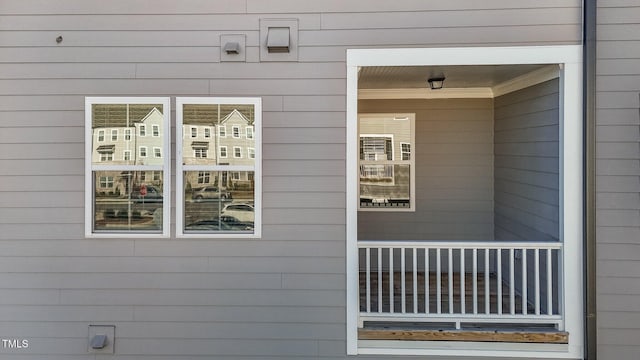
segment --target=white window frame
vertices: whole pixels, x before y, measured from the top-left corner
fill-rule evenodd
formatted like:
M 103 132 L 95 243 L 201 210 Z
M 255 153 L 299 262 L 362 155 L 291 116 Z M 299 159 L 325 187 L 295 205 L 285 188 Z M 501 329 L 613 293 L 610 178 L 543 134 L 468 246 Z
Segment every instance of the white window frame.
M 238 158 L 238 159 L 242 158 L 242 147 L 238 146 L 234 146 L 233 149 L 234 155 L 233 153 L 233 158 Z
M 138 136 L 141 137 L 146 137 L 146 125 L 144 124 L 140 124 L 139 127 L 138 131 L 139 129 Z
M 211 173 L 210 171 L 200 171 L 198 172 L 197 183 L 200 184 L 208 184 L 210 183 Z
M 402 142 L 400 142 L 400 159 L 398 160 L 409 161 L 414 157 L 412 154 L 414 146 L 410 143 Z M 404 151 L 403 145 L 408 145 L 409 147 L 409 151 Z M 409 159 L 405 160 L 404 157 L 405 154 L 408 154 Z
M 253 128 L 251 127 L 246 127 L 245 130 L 246 138 L 249 139 L 253 139 Z
M 148 147 L 146 146 L 140 146 L 138 150 L 138 154 L 140 158 L 147 158 L 149 154 L 148 153 Z M 143 153 L 143 148 L 144 150 L 144 156 Z
M 564 358 L 579 359 L 583 357 L 584 344 L 583 331 L 583 250 L 582 246 L 583 230 L 583 215 L 582 80 L 582 45 L 559 45 L 555 46 L 435 48 L 351 49 L 347 49 L 347 148 L 346 161 L 347 193 L 346 215 L 347 323 L 346 327 L 347 355 L 387 355 L 449 356 L 453 359 L 465 356 L 473 357 Z M 568 345 L 550 344 L 486 343 L 471 342 L 442 342 L 358 340 L 359 297 L 358 266 L 358 215 L 359 201 L 358 182 L 359 178 L 358 165 L 358 71 L 361 66 L 433 66 L 476 65 L 515 65 L 519 64 L 560 64 L 560 70 L 560 215 L 561 240 L 564 247 L 562 262 L 562 280 L 563 291 L 562 308 L 566 330 L 570 335 Z M 578 301 L 567 301 L 568 296 L 576 296 Z
M 160 135 L 159 126 L 157 125 L 152 125 L 152 137 L 159 137 Z
M 226 138 L 226 125 L 217 125 L 218 131 L 218 137 L 225 138 Z
M 262 124 L 262 99 L 257 97 L 176 97 L 176 127 L 177 131 L 176 142 L 176 189 L 176 237 L 181 238 L 260 238 L 262 226 Z M 254 165 L 183 165 L 183 158 L 183 108 L 185 104 L 245 104 L 254 106 L 254 137 L 256 156 L 254 160 Z M 254 233 L 196 233 L 184 231 L 184 175 L 184 171 L 215 171 L 219 172 L 226 171 L 230 172 L 237 171 L 254 171 Z M 224 125 L 219 125 L 217 130 L 227 127 Z M 225 146 L 219 146 L 219 149 L 228 148 Z
M 112 129 L 111 132 L 111 141 L 117 141 L 118 139 L 118 129 Z
M 226 146 L 219 146 L 219 157 L 222 158 L 228 158 L 228 147 Z M 223 153 L 223 148 L 224 150 L 224 156 Z
M 194 154 L 194 158 L 199 159 L 204 158 L 208 158 L 208 149 L 204 148 L 195 148 L 194 150 L 193 148 Z M 202 156 L 203 155 L 205 156 Z
M 104 142 L 105 140 L 105 130 L 98 130 L 97 135 L 97 142 Z
M 207 138 L 211 138 L 211 128 L 207 127 L 205 127 L 204 130 L 204 138 L 209 139 Z
M 165 154 L 171 149 L 171 138 L 170 117 L 171 111 L 170 98 L 166 97 L 85 97 L 85 238 L 109 238 L 120 239 L 124 237 L 131 238 L 168 238 L 170 234 L 171 202 L 171 191 L 170 156 L 165 156 L 161 165 L 135 165 L 92 164 L 92 158 L 92 105 L 97 104 L 162 104 L 163 122 L 164 131 L 163 146 Z M 103 231 L 96 232 L 93 228 L 94 206 L 94 192 L 95 182 L 93 176 L 93 171 L 155 171 L 163 172 L 163 182 L 162 191 L 164 196 L 163 201 L 162 232 L 115 231 L 111 232 Z
M 240 126 L 234 125 L 232 127 L 232 137 L 237 139 L 241 138 Z
M 190 137 L 193 138 L 197 138 L 198 136 L 198 131 L 197 127 L 193 126 L 191 127 L 190 128 Z
M 113 161 L 113 153 L 111 152 L 102 152 L 104 153 L 100 153 L 100 162 L 104 162 Z
M 156 158 L 162 158 L 162 149 L 159 147 L 153 147 L 153 157 Z
M 124 140 L 127 141 L 131 141 L 131 129 L 124 129 Z
M 131 161 L 131 150 L 123 150 L 123 161 Z M 127 157 L 128 154 L 128 159 Z
M 251 159 L 255 159 L 255 148 L 250 147 L 249 146 L 247 150 L 248 154 L 248 158 Z

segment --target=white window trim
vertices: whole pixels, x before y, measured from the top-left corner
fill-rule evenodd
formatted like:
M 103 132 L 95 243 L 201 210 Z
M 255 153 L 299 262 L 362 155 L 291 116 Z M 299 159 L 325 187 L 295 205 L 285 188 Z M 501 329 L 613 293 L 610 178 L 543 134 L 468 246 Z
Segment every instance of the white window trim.
M 111 141 L 118 141 L 118 129 L 112 129 L 111 132 Z M 115 138 L 114 140 L 114 136 L 115 134 Z
M 190 129 L 190 137 L 193 138 L 197 138 L 198 136 L 198 131 L 197 127 L 193 126 L 191 126 Z
M 176 174 L 184 174 L 184 171 L 254 171 L 254 233 L 185 233 L 183 228 L 184 206 L 184 182 L 183 175 L 176 177 L 176 238 L 260 238 L 262 227 L 262 109 L 262 99 L 257 97 L 241 97 L 237 98 L 215 97 L 176 97 L 176 139 L 182 139 L 183 124 L 182 109 L 185 104 L 242 104 L 253 105 L 255 114 L 254 125 L 255 158 L 253 166 L 239 165 L 184 165 L 182 161 L 183 157 L 183 151 L 182 140 L 178 140 L 176 146 Z M 226 125 L 218 125 L 218 129 L 224 127 L 226 136 Z M 218 157 L 224 158 L 220 156 L 220 150 L 218 150 Z M 219 146 L 218 149 L 222 148 L 228 146 Z
M 228 158 L 228 147 L 226 146 L 219 146 L 219 158 Z M 224 157 L 222 154 L 222 149 L 224 149 Z
M 171 196 L 170 156 L 165 156 L 162 165 L 110 165 L 92 164 L 92 126 L 92 105 L 97 104 L 163 104 L 163 124 L 164 130 L 163 149 L 171 149 L 171 139 L 170 117 L 171 111 L 170 98 L 166 97 L 85 97 L 85 238 L 109 238 L 120 239 L 124 237 L 131 238 L 166 238 L 170 237 Z M 130 231 L 114 232 L 94 232 L 93 228 L 94 204 L 94 188 L 93 171 L 122 171 L 120 170 L 139 171 L 155 170 L 163 172 L 163 223 L 162 232 L 134 232 Z
M 105 140 L 105 130 L 98 130 L 96 136 L 96 141 L 99 142 L 104 142 Z M 102 141 L 101 139 L 102 137 Z
M 162 158 L 162 149 L 159 147 L 153 147 L 153 157 L 156 158 Z M 160 156 L 156 156 L 156 150 L 158 150 Z
M 123 150 L 123 161 L 131 161 L 131 150 Z M 128 160 L 127 158 L 127 153 L 129 156 Z
M 252 147 L 248 147 L 247 152 L 249 160 L 250 159 L 255 159 L 255 148 Z
M 147 135 L 146 129 L 146 125 L 144 124 L 140 124 L 139 127 L 138 132 L 138 136 L 141 137 L 146 137 Z
M 233 158 L 238 158 L 238 159 L 243 157 L 242 154 L 242 147 L 238 146 L 234 146 L 233 149 Z M 239 155 L 236 154 L 240 153 L 239 154 Z M 237 150 L 239 151 L 236 151 Z
M 160 132 L 159 127 L 158 125 L 152 125 L 152 137 L 158 137 L 160 136 Z M 157 136 L 156 134 L 157 132 Z
M 560 167 L 561 217 L 560 222 L 561 236 L 564 246 L 562 263 L 564 294 L 573 294 L 581 299 L 583 292 L 583 256 L 582 243 L 583 225 L 582 132 L 582 45 L 561 45 L 555 46 L 497 47 L 435 48 L 347 49 L 347 144 L 346 165 L 347 187 L 346 221 L 347 315 L 347 355 L 425 355 L 458 357 L 465 356 L 552 358 L 582 359 L 584 346 L 583 301 L 568 302 L 566 298 L 562 299 L 565 329 L 570 335 L 568 345 L 495 343 L 488 344 L 469 342 L 426 342 L 370 341 L 358 340 L 358 296 L 359 291 L 358 274 L 357 222 L 358 210 L 358 113 L 358 69 L 363 66 L 400 66 L 554 64 L 561 64 L 560 100 L 560 148 L 562 152 Z
M 207 138 L 211 138 L 211 129 L 207 127 L 206 128 L 205 127 L 203 131 L 204 133 L 204 138 L 209 139 Z
M 246 127 L 245 130 L 246 138 L 249 139 L 253 139 L 253 128 L 251 127 Z M 251 136 L 248 135 L 251 134 Z
M 131 141 L 131 129 L 124 129 L 124 140 L 127 141 Z
M 226 138 L 227 134 L 226 127 L 226 125 L 217 125 L 217 129 L 218 137 L 225 138 Z M 221 129 L 223 130 L 224 134 L 221 134 Z
M 146 146 L 140 146 L 138 150 L 138 156 L 141 158 L 147 158 L 149 154 L 148 151 L 148 147 Z M 142 155 L 142 149 L 144 149 L 144 155 Z

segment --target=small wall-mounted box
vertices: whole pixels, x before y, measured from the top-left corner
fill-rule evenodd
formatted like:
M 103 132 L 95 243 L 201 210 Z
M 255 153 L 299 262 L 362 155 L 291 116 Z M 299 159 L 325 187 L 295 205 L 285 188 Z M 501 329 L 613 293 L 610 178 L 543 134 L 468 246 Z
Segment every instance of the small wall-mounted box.
M 220 62 L 242 62 L 246 61 L 246 36 L 243 34 L 220 34 Z
M 115 346 L 115 325 L 89 325 L 88 338 L 88 352 L 98 354 L 114 354 Z
M 260 19 L 260 61 L 298 61 L 298 19 Z

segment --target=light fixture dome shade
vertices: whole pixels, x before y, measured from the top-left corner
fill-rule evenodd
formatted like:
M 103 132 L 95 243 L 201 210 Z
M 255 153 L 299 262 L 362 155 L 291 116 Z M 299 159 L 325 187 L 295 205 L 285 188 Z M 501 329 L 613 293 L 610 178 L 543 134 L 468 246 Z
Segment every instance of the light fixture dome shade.
M 443 88 L 444 80 L 445 82 L 445 78 L 444 76 L 440 76 L 438 77 L 434 77 L 427 79 L 430 89 L 434 90 L 441 89 Z

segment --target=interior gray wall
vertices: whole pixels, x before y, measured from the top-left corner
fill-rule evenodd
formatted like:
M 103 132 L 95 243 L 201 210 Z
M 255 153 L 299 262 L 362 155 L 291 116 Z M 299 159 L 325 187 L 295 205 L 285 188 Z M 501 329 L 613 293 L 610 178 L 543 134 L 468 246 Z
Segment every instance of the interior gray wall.
M 511 241 L 559 241 L 559 78 L 495 98 L 495 228 L 496 240 Z M 527 286 L 528 302 L 533 305 L 535 301 L 535 259 L 532 251 L 528 251 L 526 255 L 517 251 L 514 264 L 515 272 L 515 286 L 518 292 L 522 293 L 523 286 L 522 275 L 522 257 L 527 256 Z M 541 285 L 541 307 L 543 312 L 547 311 L 547 282 L 552 281 L 557 287 L 557 253 L 552 255 L 552 273 L 548 279 L 546 271 L 546 252 L 540 252 Z M 558 292 L 554 291 L 553 299 L 554 314 L 558 308 Z M 505 257 L 503 272 L 508 273 L 508 262 Z
M 28 350 L 0 350 L 3 360 L 96 359 L 87 353 L 87 324 L 116 324 L 116 359 L 136 360 L 153 359 L 345 359 L 345 49 L 358 47 L 487 46 L 579 44 L 581 39 L 580 0 L 493 1 L 281 0 L 142 1 L 29 0 L 1 0 L 0 5 L 0 328 L 1 337 L 30 339 Z M 262 96 L 264 111 L 264 238 L 255 240 L 119 239 L 84 239 L 84 96 L 153 96 Z M 299 62 L 259 62 L 259 20 L 263 18 L 298 18 L 300 30 Z M 246 63 L 220 63 L 219 34 L 246 34 Z M 610 228 L 618 218 L 603 211 L 603 241 L 630 242 L 628 234 L 638 230 L 634 222 Z M 603 187 L 625 183 L 616 188 L 634 192 L 638 178 L 614 173 L 602 182 Z M 614 107 L 620 100 L 636 126 L 637 96 L 619 97 L 603 93 Z M 630 256 L 626 244 L 603 249 L 602 257 Z M 628 297 L 607 295 L 604 311 Z M 605 128 L 603 142 L 609 133 L 618 142 L 617 126 Z M 608 56 L 634 48 L 611 46 Z M 602 265 L 630 267 L 634 261 Z M 604 321 L 615 321 L 616 311 Z
M 497 240 L 557 241 L 559 236 L 559 79 L 546 82 L 495 98 L 495 234 Z
M 604 1 L 600 0 L 598 4 L 596 91 L 596 187 L 597 296 L 598 358 L 603 359 L 636 359 L 640 351 L 640 249 L 640 123 L 639 119 L 640 63 L 640 10 L 637 1 L 630 0 Z
M 386 211 L 382 212 L 362 211 L 358 213 L 359 240 L 493 240 L 493 99 L 446 99 L 439 100 L 359 100 L 359 113 L 416 113 L 415 128 L 416 200 L 414 212 L 400 212 Z

